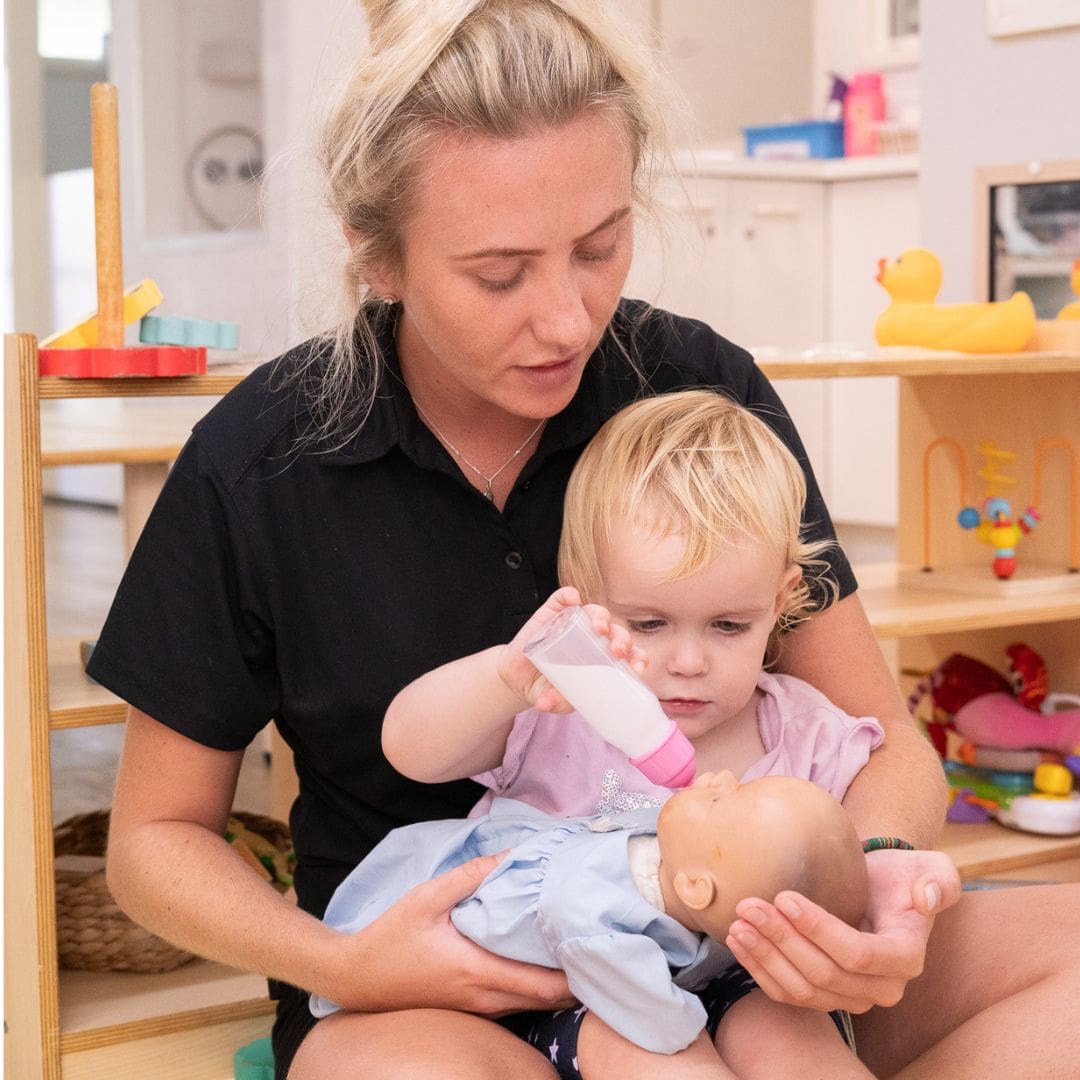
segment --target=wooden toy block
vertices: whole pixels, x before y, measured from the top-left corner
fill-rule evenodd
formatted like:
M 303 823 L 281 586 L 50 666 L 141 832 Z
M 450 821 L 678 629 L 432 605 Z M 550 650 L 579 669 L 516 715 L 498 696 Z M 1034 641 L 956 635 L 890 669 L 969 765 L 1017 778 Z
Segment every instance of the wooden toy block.
M 123 325 L 130 325 L 142 319 L 163 301 L 161 290 L 152 279 L 145 279 L 125 291 L 123 299 Z M 40 348 L 76 348 L 93 347 L 99 345 L 97 312 L 87 316 L 74 326 L 56 332 L 40 342 Z
M 238 323 L 169 316 L 148 316 L 141 319 L 139 338 L 140 342 L 164 345 L 203 346 L 216 349 L 236 349 L 238 345 Z
M 74 349 L 43 349 L 39 351 L 39 374 L 43 376 L 56 376 L 72 378 L 104 378 L 138 376 L 180 376 L 205 374 L 207 369 L 207 351 L 205 347 L 165 346 L 102 347 Z

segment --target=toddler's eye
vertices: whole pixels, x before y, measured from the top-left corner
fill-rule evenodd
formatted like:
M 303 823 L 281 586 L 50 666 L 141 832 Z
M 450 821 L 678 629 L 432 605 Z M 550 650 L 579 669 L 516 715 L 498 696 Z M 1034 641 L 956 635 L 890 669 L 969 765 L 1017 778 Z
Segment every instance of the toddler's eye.
M 649 633 L 658 630 L 664 626 L 663 620 L 657 619 L 647 619 L 645 620 L 628 620 L 627 624 L 629 629 L 633 632 L 640 633 Z
M 746 632 L 749 628 L 749 624 L 728 620 L 716 620 L 713 624 L 714 628 L 723 634 L 728 635 L 736 635 Z

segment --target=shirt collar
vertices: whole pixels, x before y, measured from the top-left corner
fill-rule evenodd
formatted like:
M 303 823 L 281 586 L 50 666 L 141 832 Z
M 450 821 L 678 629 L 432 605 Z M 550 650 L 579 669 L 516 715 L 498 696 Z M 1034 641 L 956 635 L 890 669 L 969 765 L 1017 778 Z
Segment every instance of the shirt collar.
M 436 439 L 420 420 L 401 374 L 395 339 L 396 321 L 396 317 L 381 320 L 375 331 L 381 360 L 376 393 L 371 410 L 362 428 L 344 445 L 320 456 L 323 463 L 334 466 L 360 465 L 379 459 L 398 446 L 421 466 L 434 467 L 439 459 Z M 578 390 L 568 406 L 548 421 L 533 459 L 540 460 L 559 450 L 584 444 L 610 415 L 638 394 L 639 381 L 613 344 L 609 329 L 586 364 Z

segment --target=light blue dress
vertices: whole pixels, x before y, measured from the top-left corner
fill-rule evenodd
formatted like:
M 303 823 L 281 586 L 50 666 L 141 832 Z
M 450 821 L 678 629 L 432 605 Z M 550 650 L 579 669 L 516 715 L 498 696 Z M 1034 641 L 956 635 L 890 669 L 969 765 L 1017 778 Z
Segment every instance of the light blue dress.
M 450 916 L 461 933 L 497 955 L 565 971 L 572 993 L 610 1027 L 647 1050 L 671 1055 L 689 1045 L 706 1025 L 706 1010 L 693 992 L 735 964 L 732 954 L 719 943 L 687 929 L 644 899 L 631 877 L 627 846 L 630 836 L 655 834 L 658 806 L 602 817 L 554 818 L 518 801 L 496 798 L 488 815 L 478 819 L 425 822 L 400 828 L 389 834 L 335 891 L 323 920 L 340 931 L 355 932 L 372 922 L 414 886 L 478 856 L 512 850 L 469 897 L 454 908 Z M 311 1011 L 321 1018 L 340 1008 L 324 998 L 312 994 Z

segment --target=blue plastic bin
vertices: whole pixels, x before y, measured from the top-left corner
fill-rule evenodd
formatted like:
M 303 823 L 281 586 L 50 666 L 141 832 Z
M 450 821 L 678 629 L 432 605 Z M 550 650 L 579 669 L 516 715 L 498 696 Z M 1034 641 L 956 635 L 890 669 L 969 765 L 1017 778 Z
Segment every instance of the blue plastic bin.
M 799 123 L 771 125 L 743 128 L 747 156 L 753 158 L 784 159 L 831 158 L 843 157 L 844 152 L 843 121 L 808 121 Z

